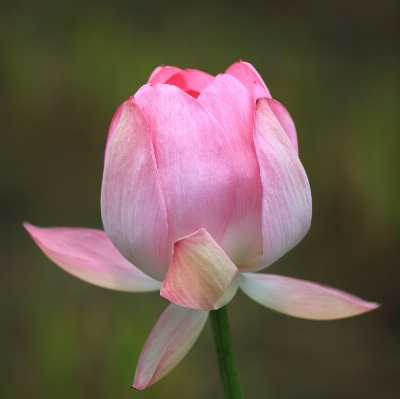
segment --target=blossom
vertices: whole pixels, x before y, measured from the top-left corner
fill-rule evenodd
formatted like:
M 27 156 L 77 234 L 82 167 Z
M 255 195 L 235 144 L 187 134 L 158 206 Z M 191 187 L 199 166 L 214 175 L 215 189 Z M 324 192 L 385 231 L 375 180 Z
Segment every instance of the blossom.
M 160 66 L 153 72 L 147 84 L 118 108 L 111 123 L 106 146 L 101 199 L 102 218 L 105 231 L 80 228 L 40 228 L 25 223 L 26 229 L 45 254 L 63 269 L 84 280 L 102 287 L 135 292 L 160 290 L 161 295 L 171 302 L 156 324 L 142 351 L 135 376 L 134 388 L 142 389 L 156 382 L 171 370 L 188 352 L 203 328 L 209 311 L 226 305 L 234 296 L 239 286 L 251 298 L 263 305 L 289 315 L 311 319 L 333 319 L 351 316 L 375 309 L 377 305 L 332 288 L 309 282 L 277 275 L 254 273 L 267 267 L 299 243 L 309 229 L 312 210 L 309 182 L 299 158 L 295 126 L 287 110 L 272 98 L 264 82 L 252 65 L 239 61 L 228 68 L 226 72 L 215 77 L 199 70 Z

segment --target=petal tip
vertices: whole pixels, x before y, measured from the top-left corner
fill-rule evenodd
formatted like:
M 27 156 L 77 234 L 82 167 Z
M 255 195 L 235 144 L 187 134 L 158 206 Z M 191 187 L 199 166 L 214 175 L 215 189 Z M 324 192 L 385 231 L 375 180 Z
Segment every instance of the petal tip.
M 380 303 L 370 302 L 364 301 L 365 311 L 366 312 L 368 312 L 376 309 L 381 307 L 381 305 Z
M 130 388 L 136 390 L 143 390 L 150 385 L 152 385 L 147 382 L 148 383 L 142 383 L 136 382 L 136 378 L 133 384 Z
M 37 227 L 33 225 L 28 222 L 24 221 L 25 222 L 22 222 L 23 227 L 28 231 L 28 233 L 32 234 L 32 233 L 36 228 L 37 230 Z

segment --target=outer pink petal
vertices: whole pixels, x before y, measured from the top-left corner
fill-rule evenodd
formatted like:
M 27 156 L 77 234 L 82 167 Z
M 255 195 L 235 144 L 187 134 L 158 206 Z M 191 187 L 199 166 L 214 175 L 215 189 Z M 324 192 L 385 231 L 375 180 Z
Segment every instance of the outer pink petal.
M 194 92 L 201 93 L 207 86 L 213 82 L 214 76 L 202 71 L 194 69 L 187 69 L 179 72 L 173 75 L 167 80 L 164 82 L 167 84 L 174 85 L 189 93 Z
M 164 65 L 156 68 L 152 73 L 149 78 L 148 83 L 156 84 L 157 83 L 164 83 L 173 75 L 181 71 L 181 69 L 177 67 L 171 66 L 164 66 Z
M 356 315 L 373 310 L 379 306 L 378 304 L 364 301 L 348 293 L 329 287 L 307 281 L 282 276 L 265 274 L 243 273 L 241 276 L 241 281 L 240 286 L 247 295 L 258 303 L 282 313 L 301 318 L 321 320 L 339 319 Z
M 171 264 L 161 290 L 161 295 L 175 304 L 186 307 L 204 310 L 215 310 L 227 304 L 232 299 L 236 292 L 239 285 L 239 271 L 225 253 L 215 242 L 206 230 L 202 229 L 176 242 L 174 246 L 174 252 Z
M 142 87 L 135 96 L 148 122 L 154 148 L 158 171 L 166 203 L 168 216 L 169 236 L 173 242 L 204 227 L 218 244 L 222 238 L 233 211 L 233 199 L 237 188 L 236 169 L 229 141 L 220 125 L 203 107 L 197 100 L 175 86 L 158 84 L 154 86 L 147 85 Z
M 208 312 L 181 307 L 174 304 L 170 304 L 157 322 L 146 342 L 139 359 L 132 389 L 143 389 L 151 385 L 159 380 L 172 370 L 184 357 L 193 345 L 201 332 L 207 319 Z
M 253 141 L 254 113 L 254 106 L 253 99 L 244 86 L 236 79 L 230 75 L 225 74 L 216 76 L 213 83 L 206 88 L 198 98 L 199 102 L 214 116 L 223 128 L 232 148 L 232 158 L 235 164 L 237 185 L 232 202 L 234 206 L 234 210 L 223 239 L 219 244 L 236 265 L 252 259 L 262 252 L 261 212 L 262 208 L 262 187 L 259 168 Z
M 254 92 L 254 82 L 259 83 L 265 90 L 265 96 L 271 98 L 269 91 L 263 80 L 259 74 L 253 66 L 249 63 L 241 61 L 238 61 L 232 65 L 227 69 L 225 73 L 233 76 L 238 79 L 242 83 L 243 83 L 248 90 L 252 96 Z
M 173 248 L 169 246 L 167 218 L 164 199 L 159 179 L 152 146 L 145 117 L 136 103 L 135 97 L 131 97 L 124 105 L 110 145 L 104 168 L 101 203 L 103 223 L 105 230 L 113 243 L 124 256 L 144 272 L 152 277 L 162 281 L 168 268 Z
M 161 283 L 147 276 L 124 258 L 113 245 L 105 233 L 99 230 L 80 228 L 39 228 L 24 222 L 24 226 L 33 239 L 46 255 L 54 262 L 69 273 L 90 283 L 106 288 L 127 291 L 152 291 L 157 290 L 161 287 Z
M 263 208 L 262 221 L 263 243 L 263 257 L 262 268 L 271 264 L 296 245 L 306 234 L 310 226 L 312 211 L 310 186 L 305 171 L 289 139 L 272 110 L 267 98 L 260 98 L 256 104 L 254 139 L 256 151 L 260 168 L 263 188 Z

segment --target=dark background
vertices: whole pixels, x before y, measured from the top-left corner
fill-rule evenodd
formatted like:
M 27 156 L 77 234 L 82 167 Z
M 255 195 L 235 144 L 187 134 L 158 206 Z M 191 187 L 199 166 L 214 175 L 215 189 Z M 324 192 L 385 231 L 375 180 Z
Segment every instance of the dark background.
M 310 399 L 394 399 L 400 397 L 400 210 L 399 75 L 400 1 L 251 1 L 236 2 L 120 1 L 0 1 L 0 125 L 1 177 L 0 181 L 1 309 L 0 329 L 1 365 L 0 396 L 5 399 L 174 398 L 222 398 L 209 323 L 184 361 L 165 378 L 143 392 L 130 390 L 139 353 L 150 331 L 168 302 L 155 293 L 132 294 L 109 291 L 79 281 L 53 265 L 32 242 L 20 223 L 25 220 L 40 226 L 81 226 L 102 228 L 99 203 L 105 140 L 109 124 L 116 108 L 146 82 L 151 71 L 160 64 L 197 68 L 216 74 L 240 58 L 250 62 L 259 70 L 274 97 L 288 108 L 297 126 L 301 158 L 310 179 L 313 196 L 313 224 L 302 243 L 269 268 L 268 272 L 301 278 L 340 288 L 363 298 L 381 303 L 383 307 L 366 315 L 337 321 L 321 322 L 296 319 L 270 311 L 239 293 L 228 307 L 245 398 Z

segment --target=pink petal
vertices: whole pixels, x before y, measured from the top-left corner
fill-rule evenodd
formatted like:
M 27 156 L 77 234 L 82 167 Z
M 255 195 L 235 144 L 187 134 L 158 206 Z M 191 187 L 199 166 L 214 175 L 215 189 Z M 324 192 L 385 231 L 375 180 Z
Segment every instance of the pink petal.
M 181 71 L 181 69 L 177 67 L 171 66 L 164 66 L 164 65 L 156 68 L 152 73 L 149 78 L 148 83 L 154 84 L 159 83 L 164 83 L 173 75 Z
M 173 85 L 178 87 L 185 91 L 189 91 L 189 95 L 191 91 L 201 93 L 207 86 L 213 82 L 214 76 L 202 71 L 194 69 L 187 69 L 179 72 L 173 75 L 167 80 L 164 82 L 167 84 Z
M 238 265 L 253 258 L 262 252 L 262 232 L 261 228 L 262 194 L 262 187 L 259 168 L 253 141 L 254 111 L 253 99 L 244 86 L 236 79 L 229 75 L 225 74 L 216 76 L 213 83 L 206 88 L 198 98 L 198 102 L 203 105 L 205 109 L 215 117 L 224 130 L 229 141 L 236 172 L 236 188 L 232 201 L 234 210 L 223 239 L 219 244 L 234 263 Z
M 236 292 L 239 284 L 239 271 L 225 253 L 215 242 L 205 229 L 201 229 L 195 233 L 183 238 L 175 243 L 172 261 L 166 277 L 163 283 L 161 291 L 161 295 L 172 302 L 181 306 L 203 310 L 215 310 L 225 305 L 232 299 Z
M 352 316 L 367 312 L 379 307 L 379 304 L 364 301 L 348 293 L 329 287 L 307 281 L 277 275 L 246 273 L 242 273 L 241 278 L 240 286 L 245 293 L 251 298 L 257 302 L 276 311 L 289 315 L 301 318 L 320 320 L 326 320 L 343 318 Z
M 270 98 L 269 92 L 260 84 L 256 82 L 254 82 L 253 85 L 253 89 L 254 103 L 258 98 L 267 97 L 265 98 Z
M 163 193 L 161 188 L 152 146 L 145 117 L 136 103 L 135 97 L 131 97 L 124 105 L 110 145 L 104 168 L 101 203 L 103 223 L 108 236 L 119 251 L 129 260 L 147 274 L 154 278 L 162 281 L 166 273 L 172 254 L 172 248 L 169 244 L 167 218 Z
M 125 103 L 124 103 L 119 106 L 114 115 L 109 128 L 105 152 L 105 160 L 107 156 L 109 151 L 110 144 L 114 135 L 115 131 L 116 128 L 120 119 L 122 111 L 125 109 Z
M 283 128 L 289 138 L 297 153 L 298 153 L 298 143 L 296 129 L 293 121 L 289 113 L 284 106 L 277 101 L 273 99 L 267 99 L 269 106 Z
M 263 243 L 263 260 L 261 268 L 266 267 L 274 262 L 291 249 L 304 237 L 310 227 L 312 211 L 310 186 L 305 171 L 287 135 L 270 107 L 268 98 L 261 98 L 257 100 L 256 107 L 254 137 L 255 146 L 261 173 L 261 179 L 263 187 L 263 210 L 262 221 Z
M 146 342 L 139 359 L 132 389 L 133 388 L 141 390 L 153 384 L 159 380 L 172 370 L 184 357 L 193 345 L 201 332 L 207 319 L 208 312 L 181 307 L 174 304 L 170 304 L 159 319 L 156 324 Z
M 161 287 L 161 283 L 147 276 L 124 258 L 113 245 L 105 233 L 99 230 L 80 228 L 39 228 L 24 222 L 24 226 L 36 243 L 50 259 L 66 271 L 79 278 L 93 284 L 106 288 L 127 291 L 152 291 L 157 290 Z
M 206 229 L 217 243 L 222 239 L 234 208 L 232 199 L 237 188 L 236 169 L 229 141 L 220 125 L 203 107 L 199 102 L 175 86 L 158 84 L 154 86 L 145 85 L 134 95 L 146 118 L 152 138 L 159 176 L 167 207 L 169 234 L 172 243 L 202 228 Z
M 271 98 L 269 91 L 263 80 L 259 74 L 253 66 L 249 63 L 241 61 L 238 61 L 232 65 L 227 69 L 225 73 L 233 76 L 241 82 L 248 90 L 251 95 L 253 95 L 254 86 L 254 82 L 258 83 L 264 88 L 265 92 L 265 96 Z

